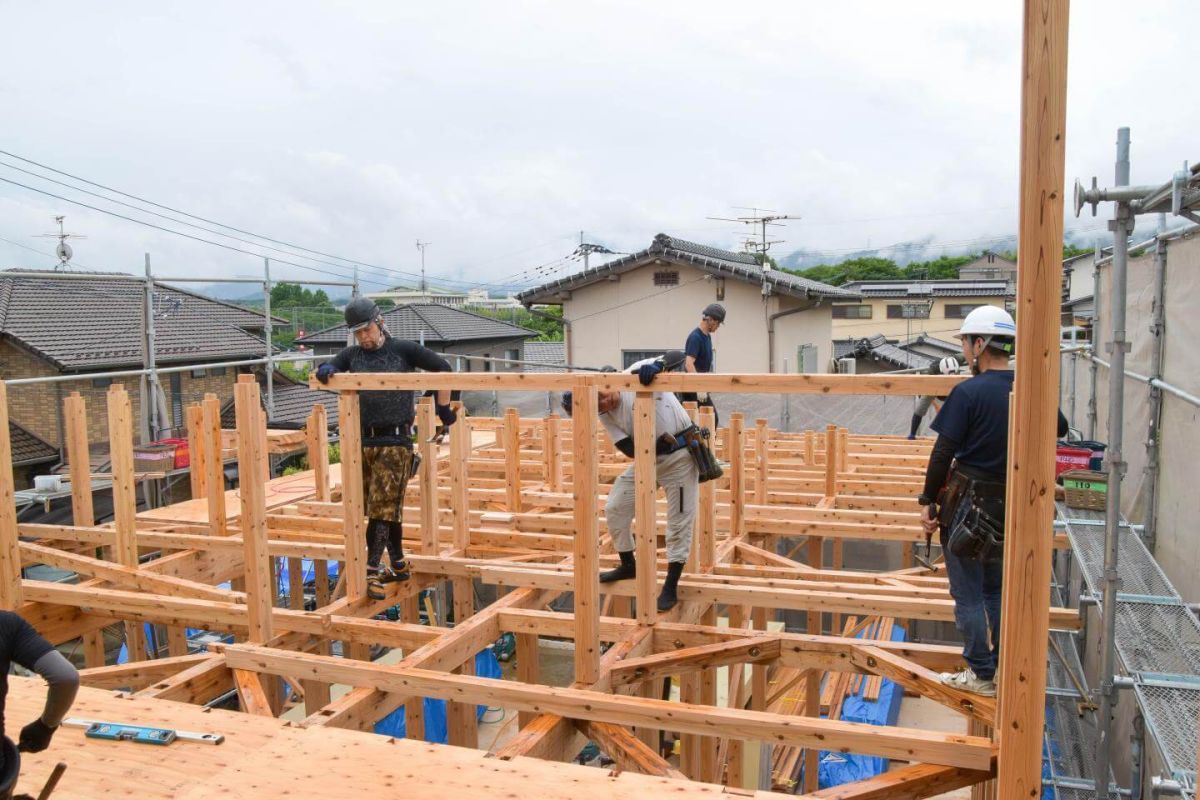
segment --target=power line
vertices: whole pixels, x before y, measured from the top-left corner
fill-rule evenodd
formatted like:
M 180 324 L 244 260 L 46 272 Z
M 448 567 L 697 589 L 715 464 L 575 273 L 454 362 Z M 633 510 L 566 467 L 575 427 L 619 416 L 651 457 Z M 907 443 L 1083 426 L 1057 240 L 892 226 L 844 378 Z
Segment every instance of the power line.
M 259 234 L 197 215 L 175 208 L 102 184 L 87 179 L 8 151 L 0 149 L 0 154 L 4 155 L 72 179 L 139 202 L 148 205 L 223 228 L 297 250 L 344 262 L 351 266 L 359 265 L 383 272 L 411 278 L 420 277 L 416 273 L 385 267 L 361 260 L 339 256 Z M 81 188 L 69 185 L 9 164 L 3 164 L 8 167 L 69 188 L 95 196 L 100 197 L 108 202 L 116 203 L 135 209 L 139 211 L 168 219 L 179 224 L 186 224 L 195 227 L 201 227 L 181 220 L 175 219 L 144 209 L 138 208 L 114 199 L 105 197 Z M 483 282 L 465 281 L 460 279 L 438 278 L 439 282 L 486 288 L 491 288 L 494 284 Z M 247 242 L 243 239 L 209 229 L 199 228 L 213 234 L 235 239 L 256 246 L 272 249 L 257 242 Z M 295 253 L 291 253 L 294 257 L 307 259 L 325 263 L 311 257 Z M 58 198 L 71 202 L 78 202 L 63 198 Z M 24 186 L 14 181 L 6 181 L 9 182 Z M 106 213 L 103 209 L 93 209 Z M 25 186 L 35 191 L 42 191 Z M 221 244 L 208 242 L 214 244 Z

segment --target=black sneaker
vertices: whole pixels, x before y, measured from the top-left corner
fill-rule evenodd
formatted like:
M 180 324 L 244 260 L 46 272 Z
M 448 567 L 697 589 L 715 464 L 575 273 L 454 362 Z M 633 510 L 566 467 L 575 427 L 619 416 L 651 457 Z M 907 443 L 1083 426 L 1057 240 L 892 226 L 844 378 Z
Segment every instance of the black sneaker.
M 382 567 L 367 567 L 367 594 L 370 599 L 375 600 L 383 600 L 387 598 L 386 583 L 390 582 L 390 571 Z

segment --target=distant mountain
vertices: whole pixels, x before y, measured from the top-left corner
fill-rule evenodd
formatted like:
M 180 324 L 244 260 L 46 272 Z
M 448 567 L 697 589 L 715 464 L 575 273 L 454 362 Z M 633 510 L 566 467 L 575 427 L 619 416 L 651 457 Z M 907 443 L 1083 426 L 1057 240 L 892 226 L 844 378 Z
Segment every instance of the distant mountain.
M 250 284 L 240 283 L 215 283 L 201 286 L 181 284 L 181 287 L 202 295 L 215 299 L 236 303 L 256 304 L 261 305 L 262 301 L 262 291 L 258 289 L 252 289 Z M 169 279 L 164 282 L 169 283 Z

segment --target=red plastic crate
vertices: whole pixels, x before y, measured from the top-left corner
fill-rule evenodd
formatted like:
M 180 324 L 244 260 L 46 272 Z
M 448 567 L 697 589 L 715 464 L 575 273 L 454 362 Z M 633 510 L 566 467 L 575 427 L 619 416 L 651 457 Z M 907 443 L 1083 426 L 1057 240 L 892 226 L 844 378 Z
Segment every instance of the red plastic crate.
M 1069 470 L 1080 469 L 1087 470 L 1089 467 L 1092 456 L 1092 449 L 1064 446 L 1059 446 L 1056 451 L 1056 477 Z
M 187 468 L 190 464 L 190 456 L 188 440 L 183 438 L 168 438 L 155 443 L 165 445 L 173 445 L 175 449 L 174 452 L 174 469 Z

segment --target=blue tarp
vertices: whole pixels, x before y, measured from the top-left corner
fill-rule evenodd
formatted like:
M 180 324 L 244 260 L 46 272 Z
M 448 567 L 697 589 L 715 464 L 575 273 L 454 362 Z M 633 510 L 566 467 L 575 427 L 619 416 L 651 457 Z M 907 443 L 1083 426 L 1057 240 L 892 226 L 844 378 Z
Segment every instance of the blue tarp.
M 840 720 L 882 726 L 896 724 L 904 689 L 888 679 L 882 679 L 878 701 L 868 701 L 861 696 L 865 690 L 865 683 L 858 693 L 846 696 L 841 711 Z M 823 789 L 871 777 L 883 773 L 888 767 L 888 758 L 860 754 L 822 751 L 819 758 L 819 787 Z M 906 631 L 896 625 L 892 630 L 892 641 L 906 641 Z
M 425 742 L 445 744 L 447 740 L 446 701 L 438 699 L 423 698 L 424 710 Z M 404 707 L 402 706 L 375 724 L 374 733 L 405 739 L 406 729 Z M 476 676 L 492 678 L 501 678 L 501 667 L 490 647 L 476 654 L 475 665 Z M 477 718 L 482 716 L 487 710 L 486 705 L 478 705 L 477 710 Z

